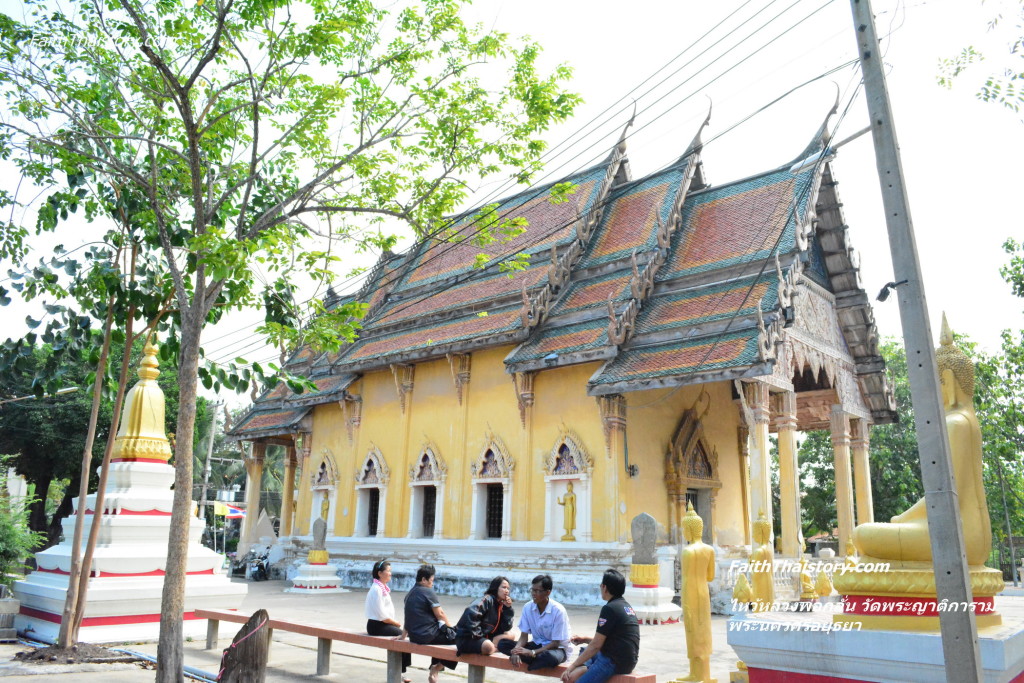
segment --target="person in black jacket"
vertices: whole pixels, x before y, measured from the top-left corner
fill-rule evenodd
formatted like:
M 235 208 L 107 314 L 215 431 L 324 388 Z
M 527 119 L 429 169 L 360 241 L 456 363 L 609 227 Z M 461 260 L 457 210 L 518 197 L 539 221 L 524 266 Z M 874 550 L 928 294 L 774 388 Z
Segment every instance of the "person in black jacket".
M 505 577 L 499 576 L 494 578 L 483 596 L 466 608 L 456 627 L 456 645 L 458 654 L 480 654 L 489 655 L 496 651 L 498 641 L 505 639 L 514 640 L 509 634 L 513 625 L 514 611 L 510 594 L 510 584 Z

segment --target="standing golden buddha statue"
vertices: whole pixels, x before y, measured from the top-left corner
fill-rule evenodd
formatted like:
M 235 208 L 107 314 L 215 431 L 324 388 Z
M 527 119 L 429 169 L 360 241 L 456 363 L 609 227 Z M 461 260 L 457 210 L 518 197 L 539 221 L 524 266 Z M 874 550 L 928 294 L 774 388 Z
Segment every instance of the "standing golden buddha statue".
M 759 516 L 753 527 L 753 539 L 756 546 L 750 556 L 751 575 L 754 598 L 752 605 L 752 611 L 759 612 L 771 610 L 774 604 L 774 551 L 771 541 L 771 524 L 765 516 L 763 511 L 759 511 Z
M 715 555 L 713 547 L 702 542 L 703 520 L 694 510 L 692 503 L 688 503 L 687 512 L 683 520 L 683 528 L 687 545 L 681 554 L 682 580 L 682 603 L 689 672 L 687 676 L 676 680 L 680 682 L 704 682 L 713 681 L 710 677 L 710 657 L 712 650 L 711 609 L 708 583 L 715 579 Z

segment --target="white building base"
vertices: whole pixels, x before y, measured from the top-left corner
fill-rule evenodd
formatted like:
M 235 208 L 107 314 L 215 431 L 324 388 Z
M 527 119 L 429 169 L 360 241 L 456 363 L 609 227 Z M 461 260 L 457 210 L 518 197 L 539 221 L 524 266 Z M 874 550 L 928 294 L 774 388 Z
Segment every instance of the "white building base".
M 330 564 L 307 564 L 299 565 L 297 573 L 292 579 L 293 586 L 286 589 L 285 592 L 304 594 L 344 593 L 349 591 L 341 586 L 341 581 L 337 573 L 337 568 Z
M 407 591 L 413 586 L 417 568 L 425 562 L 433 564 L 437 571 L 434 590 L 440 594 L 473 597 L 481 596 L 494 576 L 503 575 L 511 581 L 513 601 L 530 600 L 529 588 L 533 577 L 539 574 L 550 574 L 554 583 L 553 598 L 564 604 L 581 605 L 603 605 L 599 587 L 604 570 L 613 567 L 628 574 L 631 546 L 626 543 L 514 541 L 425 538 L 419 539 L 376 537 L 327 537 L 326 544 L 331 563 L 337 567 L 342 586 L 365 589 L 372 583 L 371 571 L 373 562 L 386 557 L 392 564 L 393 576 L 390 586 L 396 591 Z M 305 558 L 313 542 L 312 536 L 294 536 L 280 539 L 291 558 Z
M 927 683 L 946 680 L 941 637 L 937 632 L 887 631 L 879 630 L 842 630 L 842 625 L 832 625 L 833 611 L 821 611 L 804 614 L 775 612 L 734 616 L 728 622 L 728 643 L 747 666 L 750 683 L 835 683 L 839 681 L 883 683 Z M 979 644 L 985 683 L 1021 683 L 1024 679 L 1024 598 L 996 597 L 996 609 L 1002 616 L 1002 625 L 979 629 Z

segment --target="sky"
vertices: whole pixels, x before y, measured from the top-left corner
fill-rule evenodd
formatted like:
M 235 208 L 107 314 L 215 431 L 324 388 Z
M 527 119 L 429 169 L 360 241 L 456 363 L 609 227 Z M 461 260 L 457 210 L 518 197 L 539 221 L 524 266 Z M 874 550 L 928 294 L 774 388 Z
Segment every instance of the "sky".
M 1019 206 L 1024 125 L 1017 115 L 994 104 L 978 102 L 973 95 L 991 62 L 969 73 L 951 90 L 937 85 L 939 59 L 956 55 L 965 45 L 999 41 L 1000 34 L 987 31 L 987 22 L 1000 8 L 999 3 L 962 0 L 873 2 L 882 47 L 934 337 L 945 310 L 953 327 L 995 351 L 1002 328 L 1021 328 L 1024 302 L 1013 296 L 997 270 L 1007 260 L 1000 246 L 1009 237 L 1021 238 Z M 635 177 L 645 175 L 680 155 L 712 102 L 711 122 L 704 134 L 703 168 L 710 182 L 718 184 L 783 165 L 800 154 L 840 91 L 844 109 L 851 84 L 859 82 L 860 66 L 848 67 L 798 91 L 729 133 L 725 130 L 788 90 L 854 57 L 856 49 L 849 1 L 825 2 L 777 2 L 736 33 L 742 37 L 787 6 L 788 13 L 645 112 L 653 96 L 639 97 L 635 132 L 630 136 L 628 154 Z M 732 37 L 711 47 L 722 34 L 769 2 L 670 3 L 654 0 L 634 0 L 627 4 L 495 0 L 474 5 L 483 20 L 512 33 L 529 33 L 544 46 L 547 58 L 571 64 L 575 70 L 573 86 L 588 101 L 575 118 L 585 123 L 686 48 L 695 47 L 668 70 L 694 59 L 669 83 L 678 84 L 707 65 L 735 41 Z M 840 147 L 833 166 L 853 245 L 860 252 L 863 287 L 872 296 L 894 278 L 870 135 Z M 838 142 L 867 126 L 867 112 L 862 90 L 833 135 Z M 889 336 L 902 335 L 896 298 L 873 305 L 880 333 Z M 697 89 L 777 34 L 822 6 L 819 12 L 727 74 Z M 701 41 L 706 32 L 724 19 L 727 23 Z M 629 114 L 628 109 L 616 118 L 619 128 Z M 605 150 L 614 139 L 614 133 L 604 139 Z M 560 128 L 550 139 L 560 140 Z
M 543 46 L 542 68 L 568 63 L 575 71 L 569 87 L 585 99 L 573 119 L 550 130 L 545 183 L 588 166 L 606 156 L 636 107 L 627 152 L 634 178 L 652 173 L 680 156 L 711 109 L 711 122 L 703 134 L 704 177 L 715 185 L 792 163 L 808 143 L 839 95 L 841 116 L 833 118 L 833 143 L 842 141 L 868 125 L 858 65 L 849 64 L 856 52 L 850 5 L 844 0 L 725 0 L 709 3 L 632 0 L 628 3 L 600 1 L 478 0 L 466 11 L 469 19 L 514 35 L 529 35 Z M 939 59 L 956 55 L 964 46 L 994 44 L 991 55 L 996 58 L 1003 33 L 987 31 L 987 21 L 1009 2 L 964 0 L 874 1 L 885 64 L 934 337 L 944 310 L 954 328 L 995 352 L 1002 328 L 1024 328 L 1024 300 L 1013 297 L 997 271 L 1007 259 L 1000 246 L 1006 238 L 1022 236 L 1018 206 L 1024 154 L 1024 123 L 1019 116 L 997 105 L 979 102 L 973 95 L 987 70 L 998 68 L 998 61 L 986 62 L 968 72 L 951 90 L 938 86 Z M 860 254 L 862 285 L 872 298 L 885 283 L 894 279 L 870 136 L 865 135 L 839 147 L 833 168 L 853 244 Z M 253 335 L 259 315 L 232 315 L 203 334 L 208 356 L 265 361 L 277 356 Z M 880 334 L 902 336 L 896 298 L 873 305 Z M 494 184 L 479 188 L 478 202 L 522 189 Z M 25 309 L 8 308 L 4 317 L 19 325 Z M 0 0 L 0 10 L 20 14 L 12 0 Z M 795 91 L 762 112 L 763 107 L 796 87 Z

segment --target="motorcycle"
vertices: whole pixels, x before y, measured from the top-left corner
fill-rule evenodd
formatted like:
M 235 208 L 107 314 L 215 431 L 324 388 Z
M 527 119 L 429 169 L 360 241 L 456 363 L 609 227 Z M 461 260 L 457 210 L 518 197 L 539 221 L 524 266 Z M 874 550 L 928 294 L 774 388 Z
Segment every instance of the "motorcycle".
M 250 551 L 249 568 L 249 579 L 255 581 L 263 581 L 269 579 L 269 548 L 265 548 L 260 551 L 254 549 Z

